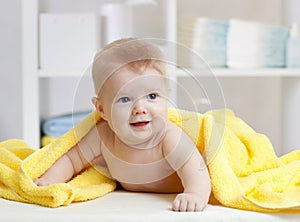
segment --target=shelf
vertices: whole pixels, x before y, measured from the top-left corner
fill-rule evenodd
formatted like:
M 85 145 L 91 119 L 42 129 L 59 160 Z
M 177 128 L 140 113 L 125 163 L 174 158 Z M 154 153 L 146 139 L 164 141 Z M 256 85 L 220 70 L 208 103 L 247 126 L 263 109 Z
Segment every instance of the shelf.
M 65 71 L 54 71 L 38 70 L 38 74 L 39 78 L 51 78 L 72 77 L 78 77 L 87 76 L 83 74 L 88 70 L 83 70 Z
M 208 73 L 201 73 L 201 75 L 211 76 L 211 72 L 217 77 L 300 77 L 300 68 L 290 69 L 292 68 L 269 68 L 247 69 L 243 69 L 223 68 L 214 68 Z M 86 70 L 63 71 L 52 71 L 38 70 L 38 74 L 40 78 L 71 77 L 82 77 Z M 186 69 L 185 71 L 180 69 L 175 69 L 175 71 L 171 70 L 168 72 L 175 74 L 176 77 L 183 77 L 188 76 L 188 73 L 196 73 L 200 70 L 192 69 Z
M 268 68 L 248 69 L 227 69 L 223 68 L 225 69 L 214 69 L 213 72 L 216 76 L 225 77 L 274 77 L 300 77 L 300 69 L 282 68 Z
M 239 68 L 241 69 L 225 68 L 214 68 L 210 71 L 212 72 L 205 73 L 199 73 L 204 76 L 209 76 L 213 73 L 215 77 L 300 77 L 300 68 L 295 69 L 287 68 L 262 68 L 246 69 Z M 174 74 L 178 77 L 183 77 L 188 76 L 188 73 L 196 73 L 200 71 L 193 69 L 191 69 L 181 70 L 177 69 Z

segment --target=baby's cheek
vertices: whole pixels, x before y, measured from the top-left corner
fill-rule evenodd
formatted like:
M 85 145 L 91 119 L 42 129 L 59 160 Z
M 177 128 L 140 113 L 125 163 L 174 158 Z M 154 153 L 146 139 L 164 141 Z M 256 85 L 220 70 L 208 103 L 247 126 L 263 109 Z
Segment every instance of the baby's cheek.
M 122 107 L 123 108 L 115 109 L 113 110 L 111 114 L 111 123 L 110 125 L 113 131 L 117 133 L 124 133 L 124 130 L 128 130 L 129 122 L 129 120 L 128 109 L 126 109 Z

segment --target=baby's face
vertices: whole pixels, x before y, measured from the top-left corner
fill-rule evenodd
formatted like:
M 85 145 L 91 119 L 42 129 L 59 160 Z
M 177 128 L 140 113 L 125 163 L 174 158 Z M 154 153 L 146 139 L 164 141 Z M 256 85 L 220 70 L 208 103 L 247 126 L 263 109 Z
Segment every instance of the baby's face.
M 146 142 L 159 133 L 165 131 L 165 125 L 168 115 L 168 103 L 167 96 L 166 77 L 163 76 L 154 69 L 145 69 L 141 74 L 131 70 L 124 68 L 111 76 L 106 82 L 101 96 L 102 100 L 103 110 L 104 117 L 112 129 L 121 140 L 131 146 L 142 144 Z

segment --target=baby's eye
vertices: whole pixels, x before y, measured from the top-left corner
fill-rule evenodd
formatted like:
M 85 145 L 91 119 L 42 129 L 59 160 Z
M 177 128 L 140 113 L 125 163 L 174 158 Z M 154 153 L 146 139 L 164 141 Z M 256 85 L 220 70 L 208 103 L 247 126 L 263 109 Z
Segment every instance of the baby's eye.
M 130 101 L 129 97 L 123 97 L 117 100 L 119 101 L 117 102 L 126 103 Z
M 151 100 L 155 100 L 157 98 L 157 94 L 155 93 L 150 93 L 152 94 L 148 94 L 147 97 L 147 98 Z

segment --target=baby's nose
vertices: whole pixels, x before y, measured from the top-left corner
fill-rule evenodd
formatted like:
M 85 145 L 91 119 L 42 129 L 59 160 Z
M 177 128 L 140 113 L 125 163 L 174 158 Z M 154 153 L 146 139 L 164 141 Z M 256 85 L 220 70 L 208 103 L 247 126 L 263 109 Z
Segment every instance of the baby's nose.
M 147 114 L 147 110 L 145 106 L 142 101 L 138 100 L 140 101 L 135 102 L 132 112 L 133 115 L 143 114 Z

